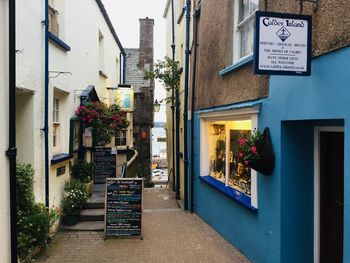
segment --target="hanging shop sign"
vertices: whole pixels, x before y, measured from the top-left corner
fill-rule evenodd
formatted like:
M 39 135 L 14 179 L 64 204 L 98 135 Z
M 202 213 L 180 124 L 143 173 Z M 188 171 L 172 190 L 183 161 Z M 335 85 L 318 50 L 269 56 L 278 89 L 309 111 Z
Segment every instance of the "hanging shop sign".
M 127 112 L 131 112 L 133 111 L 134 95 L 134 91 L 132 87 L 118 87 L 116 91 L 116 103 L 120 106 L 122 110 Z
M 266 12 L 256 11 L 256 18 L 255 44 L 254 51 L 254 74 L 281 75 L 292 75 L 309 76 L 311 72 L 312 18 L 311 16 L 279 13 Z
M 143 199 L 143 195 L 144 183 L 143 178 L 106 178 L 105 219 L 105 238 L 116 237 L 140 237 L 142 240 L 142 221 Z

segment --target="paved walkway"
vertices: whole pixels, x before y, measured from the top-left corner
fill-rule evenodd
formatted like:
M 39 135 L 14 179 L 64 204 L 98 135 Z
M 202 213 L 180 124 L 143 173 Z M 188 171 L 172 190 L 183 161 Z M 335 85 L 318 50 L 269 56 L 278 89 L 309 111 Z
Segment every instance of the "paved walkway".
M 163 188 L 157 188 L 153 189 L 145 189 L 144 210 L 144 217 L 143 240 L 135 239 L 108 239 L 104 241 L 104 232 L 77 231 L 62 231 L 57 234 L 51 243 L 49 248 L 36 262 L 55 262 L 60 263 L 67 262 L 72 263 L 77 262 L 81 263 L 88 262 L 121 262 L 126 263 L 133 262 L 137 263 L 142 262 L 173 262 L 194 263 L 198 262 L 209 263 L 238 263 L 249 262 L 240 252 L 233 247 L 197 216 L 191 213 L 185 212 L 178 208 L 177 203 L 171 190 Z

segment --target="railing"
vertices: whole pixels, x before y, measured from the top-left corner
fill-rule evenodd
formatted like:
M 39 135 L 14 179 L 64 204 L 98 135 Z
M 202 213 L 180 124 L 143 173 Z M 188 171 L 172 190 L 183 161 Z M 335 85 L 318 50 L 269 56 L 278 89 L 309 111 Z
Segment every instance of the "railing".
M 127 155 L 126 174 L 125 178 L 135 178 L 139 176 L 139 165 L 137 161 L 137 158 L 138 154 L 137 150 L 132 149 L 128 149 Z

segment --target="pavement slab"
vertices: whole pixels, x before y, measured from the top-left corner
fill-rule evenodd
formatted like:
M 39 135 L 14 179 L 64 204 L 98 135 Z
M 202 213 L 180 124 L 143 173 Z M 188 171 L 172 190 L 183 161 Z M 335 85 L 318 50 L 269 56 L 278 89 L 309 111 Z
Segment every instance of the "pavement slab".
M 185 212 L 179 208 L 172 191 L 166 188 L 156 188 L 152 189 L 145 189 L 143 221 L 143 240 L 137 239 L 110 239 L 104 240 L 104 233 L 95 231 L 61 231 L 57 233 L 47 250 L 43 252 L 36 262 L 57 262 L 61 263 L 68 262 L 72 263 L 113 262 L 138 263 L 142 262 L 153 263 L 170 263 L 174 262 L 193 263 L 210 263 L 214 262 L 225 263 L 248 263 L 247 258 L 236 249 L 195 214 Z

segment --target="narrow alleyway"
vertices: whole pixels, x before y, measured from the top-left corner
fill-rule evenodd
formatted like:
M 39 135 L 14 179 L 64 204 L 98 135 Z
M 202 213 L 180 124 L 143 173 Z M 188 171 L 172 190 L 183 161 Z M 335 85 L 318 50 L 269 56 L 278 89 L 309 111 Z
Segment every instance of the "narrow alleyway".
M 36 262 L 77 262 L 81 263 L 86 262 L 182 262 L 219 262 L 236 263 L 249 262 L 240 252 L 233 247 L 197 216 L 193 214 L 182 211 L 178 206 L 172 191 L 165 188 L 156 188 L 152 189 L 145 189 L 144 205 L 143 240 L 135 239 L 110 239 L 104 240 L 104 233 L 100 231 L 60 231 L 55 237 L 50 246 Z

